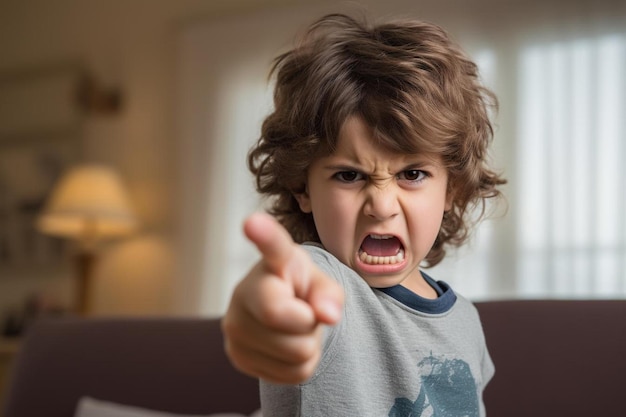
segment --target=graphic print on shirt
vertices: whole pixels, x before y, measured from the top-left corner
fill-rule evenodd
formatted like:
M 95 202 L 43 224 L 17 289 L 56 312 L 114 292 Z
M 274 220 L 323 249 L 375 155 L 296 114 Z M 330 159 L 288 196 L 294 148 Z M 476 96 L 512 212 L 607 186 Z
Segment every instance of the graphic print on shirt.
M 480 412 L 476 384 L 469 366 L 465 361 L 458 359 L 435 358 L 432 354 L 419 362 L 418 368 L 422 384 L 420 391 L 414 401 L 407 398 L 396 398 L 395 402 L 388 415 L 390 417 L 478 417 Z

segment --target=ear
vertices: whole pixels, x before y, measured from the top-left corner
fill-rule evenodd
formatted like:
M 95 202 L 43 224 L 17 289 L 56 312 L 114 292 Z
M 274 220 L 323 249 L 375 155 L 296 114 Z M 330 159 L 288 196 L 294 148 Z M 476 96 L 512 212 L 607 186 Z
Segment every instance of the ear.
M 302 212 L 306 213 L 310 213 L 312 212 L 311 201 L 308 195 L 308 192 L 305 191 L 305 192 L 297 194 L 294 194 L 294 197 L 297 201 Z

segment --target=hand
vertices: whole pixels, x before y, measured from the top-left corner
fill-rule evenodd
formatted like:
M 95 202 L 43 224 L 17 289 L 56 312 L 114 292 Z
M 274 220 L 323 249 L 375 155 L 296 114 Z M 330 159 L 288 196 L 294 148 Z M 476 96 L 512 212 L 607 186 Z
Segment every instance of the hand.
M 340 320 L 343 303 L 343 291 L 336 281 L 330 278 L 315 266 L 306 251 L 293 241 L 287 231 L 273 218 L 266 214 L 257 213 L 249 217 L 244 224 L 244 231 L 249 240 L 255 244 L 261 253 L 262 259 L 235 288 L 229 307 L 222 321 L 222 328 L 225 338 L 225 350 L 234 366 L 246 374 L 272 382 L 295 384 L 305 381 L 313 374 L 321 356 L 322 324 L 335 324 Z

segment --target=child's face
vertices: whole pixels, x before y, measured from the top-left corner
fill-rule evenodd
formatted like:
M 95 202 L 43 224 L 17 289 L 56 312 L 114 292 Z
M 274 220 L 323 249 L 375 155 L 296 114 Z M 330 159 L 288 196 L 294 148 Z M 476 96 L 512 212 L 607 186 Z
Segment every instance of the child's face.
M 311 166 L 308 173 L 307 193 L 296 196 L 303 212 L 312 212 L 320 239 L 325 248 L 342 262 L 356 271 L 372 287 L 386 287 L 401 284 L 409 288 L 420 285 L 423 281 L 418 266 L 430 250 L 440 229 L 444 210 L 451 208 L 447 191 L 447 173 L 438 157 L 394 153 L 377 146 L 373 140 L 370 128 L 358 118 L 350 118 L 341 130 L 337 148 L 333 154 L 317 159 Z

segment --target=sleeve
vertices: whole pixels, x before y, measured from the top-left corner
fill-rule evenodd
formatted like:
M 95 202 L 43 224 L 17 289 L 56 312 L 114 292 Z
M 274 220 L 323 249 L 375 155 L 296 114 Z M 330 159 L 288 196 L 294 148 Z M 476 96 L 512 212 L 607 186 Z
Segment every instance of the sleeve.
M 314 264 L 330 277 L 336 280 L 345 291 L 346 288 L 345 283 L 346 279 L 343 271 L 345 267 L 338 259 L 317 244 L 304 244 L 303 247 L 310 255 Z M 344 303 L 343 315 L 341 320 L 334 326 L 324 326 L 322 356 L 314 377 L 324 372 L 324 369 L 331 364 L 334 354 L 336 342 L 343 332 L 347 321 L 347 312 L 349 309 L 348 297 L 346 297 Z

